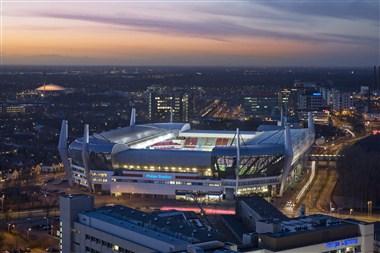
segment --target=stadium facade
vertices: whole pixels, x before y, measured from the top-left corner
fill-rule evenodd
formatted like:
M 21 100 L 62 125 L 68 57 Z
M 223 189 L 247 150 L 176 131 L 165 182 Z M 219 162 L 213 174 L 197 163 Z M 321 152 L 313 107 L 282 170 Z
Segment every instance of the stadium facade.
M 232 198 L 236 195 L 246 195 L 257 193 L 272 195 L 281 195 L 288 184 L 302 168 L 300 164 L 314 141 L 315 136 L 313 120 L 310 113 L 308 120 L 308 128 L 290 129 L 288 125 L 272 127 L 265 131 L 241 131 L 193 130 L 189 123 L 167 123 L 135 124 L 135 118 L 136 113 L 133 108 L 131 117 L 130 126 L 100 133 L 89 135 L 89 125 L 84 126 L 84 136 L 75 140 L 67 147 L 68 131 L 68 122 L 63 120 L 58 147 L 60 155 L 70 182 L 84 186 L 95 192 L 108 192 L 114 195 L 129 194 L 138 194 L 173 197 L 180 199 L 189 199 L 200 198 L 208 200 L 220 200 L 224 198 Z

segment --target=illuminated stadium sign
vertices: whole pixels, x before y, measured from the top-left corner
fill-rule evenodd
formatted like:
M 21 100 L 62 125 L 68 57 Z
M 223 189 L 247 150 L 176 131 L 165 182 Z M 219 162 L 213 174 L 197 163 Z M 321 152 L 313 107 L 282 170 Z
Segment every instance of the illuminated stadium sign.
M 347 239 L 339 241 L 329 242 L 325 244 L 326 248 L 333 249 L 331 248 L 346 247 L 351 246 L 359 244 L 359 242 L 357 238 L 353 238 L 351 239 Z
M 148 174 L 144 174 L 144 178 L 153 179 L 171 180 L 173 177 L 174 176 L 163 174 L 156 174 L 146 173 Z

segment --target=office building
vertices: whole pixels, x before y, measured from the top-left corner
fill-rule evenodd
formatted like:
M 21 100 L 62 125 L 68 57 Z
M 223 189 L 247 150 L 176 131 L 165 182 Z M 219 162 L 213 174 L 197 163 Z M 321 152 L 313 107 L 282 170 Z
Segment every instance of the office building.
M 336 90 L 332 90 L 331 95 L 332 105 L 331 103 L 333 111 L 340 112 L 346 110 L 352 110 L 353 108 L 353 97 L 351 93 L 349 92 L 344 92 Z
M 225 243 L 220 240 L 221 236 L 217 231 L 208 225 L 199 217 L 194 213 L 190 212 L 168 211 L 159 211 L 148 213 L 137 210 L 124 206 L 107 206 L 95 209 L 93 203 L 93 197 L 84 195 L 68 195 L 60 197 L 60 221 L 61 231 L 60 235 L 61 253 L 112 253 L 116 252 L 123 253 L 151 253 L 155 252 L 210 253 L 235 252 L 236 247 Z
M 26 106 L 24 105 L 9 105 L 4 107 L 3 111 L 8 114 L 22 114 L 26 113 Z
M 170 93 L 156 92 L 148 92 L 148 118 L 150 121 L 163 122 L 173 121 L 178 122 L 189 122 L 193 112 L 193 105 L 192 96 L 185 92 L 174 92 Z
M 237 203 L 236 216 L 224 216 L 224 222 L 231 233 L 238 237 L 239 245 L 243 252 L 258 253 L 272 253 L 276 252 L 283 253 L 353 253 L 357 252 L 366 253 L 374 252 L 374 224 L 362 222 L 350 219 L 345 220 L 326 215 L 319 214 L 292 218 L 286 217 L 267 201 L 259 197 L 252 197 L 248 198 L 241 198 Z
M 305 92 L 300 92 L 298 96 L 298 100 L 297 107 L 298 111 L 308 111 L 306 112 L 315 111 L 319 111 L 323 110 L 326 106 L 326 104 L 321 92 L 317 91 L 303 91 Z
M 262 93 L 244 97 L 243 100 L 243 106 L 245 113 L 247 117 L 262 118 L 269 117 L 273 117 L 275 113 L 275 109 L 278 109 L 278 98 L 275 94 L 262 92 Z
M 297 101 L 298 97 L 297 96 L 298 92 L 297 88 L 293 88 L 289 89 L 285 89 L 281 90 L 278 94 L 278 104 L 280 108 L 283 107 L 285 115 L 293 115 L 295 112 L 297 108 Z
M 380 66 L 374 66 L 374 82 L 373 82 L 374 84 L 372 90 L 377 91 L 379 91 L 380 89 Z

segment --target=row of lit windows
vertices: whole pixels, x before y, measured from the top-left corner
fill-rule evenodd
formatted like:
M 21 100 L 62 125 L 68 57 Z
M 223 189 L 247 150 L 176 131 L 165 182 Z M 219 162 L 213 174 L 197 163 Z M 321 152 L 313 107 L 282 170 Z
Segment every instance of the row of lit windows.
M 112 181 L 115 182 L 119 182 L 138 183 L 142 183 L 161 184 L 179 185 L 198 186 L 204 186 L 215 187 L 219 187 L 222 185 L 219 183 L 214 183 L 200 182 L 196 182 L 176 181 L 172 180 L 168 181 L 159 180 L 155 181 L 153 180 L 125 179 L 117 179 L 113 178 Z
M 76 173 L 72 174 L 74 175 L 74 177 L 84 178 L 85 180 L 85 176 L 81 174 Z
M 280 181 L 276 178 L 265 178 L 263 179 L 256 179 L 252 180 L 244 181 L 239 180 L 238 182 L 239 186 L 246 186 L 262 184 L 263 185 L 274 184 L 278 184 L 279 182 Z M 236 182 L 234 181 L 224 181 L 223 184 L 225 186 L 235 186 L 236 184 Z
M 94 243 L 99 244 L 108 248 L 112 248 L 113 253 L 114 252 L 127 253 L 134 253 L 134 252 L 123 248 L 117 245 L 113 245 L 113 244 L 92 236 L 86 234 L 85 238 L 86 240 L 90 240 L 92 242 L 96 242 Z M 96 253 L 100 252 L 89 247 L 86 247 L 86 252 Z
M 352 253 L 356 252 L 357 253 L 361 252 L 361 247 L 359 244 L 358 246 L 350 247 L 339 249 L 328 251 L 322 252 L 325 253 Z
M 199 169 L 194 167 L 190 168 L 191 167 L 178 167 L 170 166 L 172 167 L 166 166 L 155 166 L 149 165 L 151 166 L 143 165 L 145 166 L 139 165 L 132 165 L 124 164 L 123 163 L 122 168 L 128 169 L 132 169 L 150 171 L 161 171 L 185 173 L 198 173 L 199 171 Z M 212 176 L 212 172 L 211 168 L 207 168 L 203 170 L 200 171 L 203 172 L 204 176 Z
M 96 172 L 92 172 L 91 174 L 92 176 L 103 177 L 108 177 L 108 174 L 106 173 Z
M 262 186 L 260 187 L 251 187 L 239 188 L 238 191 L 238 195 L 249 195 L 255 193 L 264 193 L 268 192 L 268 187 L 266 186 Z
M 109 181 L 107 179 L 97 178 L 93 178 L 90 180 L 94 183 L 106 183 Z
M 24 106 L 8 106 L 10 107 L 6 107 L 5 111 L 8 113 L 25 113 L 26 110 Z

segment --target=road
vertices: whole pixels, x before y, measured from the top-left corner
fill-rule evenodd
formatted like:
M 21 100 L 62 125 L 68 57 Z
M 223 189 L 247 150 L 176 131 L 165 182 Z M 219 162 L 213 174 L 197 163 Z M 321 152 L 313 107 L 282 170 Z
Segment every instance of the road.
M 46 209 L 36 209 L 36 210 L 16 211 L 14 211 L 6 213 L 1 212 L 0 215 L 0 220 L 4 220 L 15 219 L 33 217 L 45 217 L 47 213 Z M 58 208 L 54 209 L 49 210 L 49 216 L 55 216 L 59 215 L 59 213 Z

